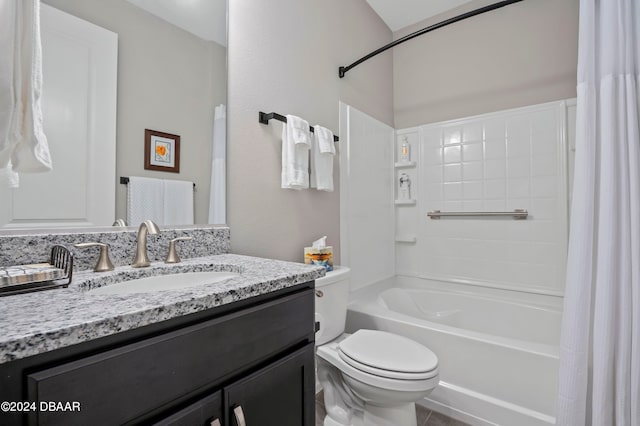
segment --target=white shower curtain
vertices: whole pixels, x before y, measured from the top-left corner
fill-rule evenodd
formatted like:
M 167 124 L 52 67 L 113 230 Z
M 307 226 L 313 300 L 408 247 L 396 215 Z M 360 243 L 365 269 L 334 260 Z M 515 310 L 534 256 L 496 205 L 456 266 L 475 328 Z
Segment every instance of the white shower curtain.
M 212 158 L 210 187 L 209 208 L 209 224 L 226 224 L 226 106 L 222 104 L 215 107 L 212 146 Z
M 640 123 L 640 2 L 636 0 L 580 0 L 580 16 L 576 152 L 567 276 L 560 354 L 560 376 L 557 425 L 634 426 L 640 425 Z

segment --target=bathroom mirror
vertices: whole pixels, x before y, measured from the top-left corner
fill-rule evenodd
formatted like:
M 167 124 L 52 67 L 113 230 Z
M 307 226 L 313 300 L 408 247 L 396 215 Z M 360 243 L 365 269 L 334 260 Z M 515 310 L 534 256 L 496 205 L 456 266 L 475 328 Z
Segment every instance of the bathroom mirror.
M 138 176 L 194 182 L 194 224 L 209 224 L 209 209 L 215 111 L 217 105 L 226 105 L 226 0 L 50 0 L 42 0 L 43 9 L 49 6 L 117 35 L 117 51 L 113 65 L 117 70 L 117 89 L 115 98 L 115 165 L 109 168 L 110 173 L 100 174 L 97 169 L 105 166 L 97 150 L 88 142 L 82 153 L 58 148 L 65 142 L 48 137 L 52 153 L 54 171 L 75 170 L 77 174 L 45 190 L 47 180 L 52 180 L 51 173 L 22 174 L 20 189 L 4 189 L 0 196 L 6 202 L 0 202 L 0 232 L 58 227 L 110 226 L 118 218 L 126 219 L 127 185 L 120 182 L 122 177 Z M 145 169 L 145 129 L 180 136 L 180 173 Z M 55 66 L 59 73 L 68 75 L 69 86 L 57 90 L 67 93 L 76 89 L 84 90 L 87 84 L 103 85 L 92 81 L 98 73 L 88 73 L 88 82 L 82 79 L 81 66 L 63 62 Z M 79 220 L 85 210 L 92 208 L 91 202 L 105 197 L 114 192 L 114 212 L 103 216 L 99 223 Z M 47 209 L 52 202 L 61 199 L 71 212 L 67 217 L 57 212 L 52 213 L 52 220 L 40 224 L 37 219 L 29 220 L 31 212 Z M 7 191 L 11 191 L 11 197 L 22 197 L 22 216 L 12 223 L 2 223 L 2 219 L 11 215 Z M 45 128 L 63 117 L 66 111 L 62 105 L 48 114 L 44 111 Z M 107 176 L 109 190 L 104 193 L 92 193 L 90 184 Z M 93 134 L 79 121 L 74 121 L 73 128 L 86 133 L 86 140 L 92 140 Z M 46 88 L 47 75 L 44 75 L 43 98 L 56 89 Z M 103 114 L 88 114 L 86 120 L 99 119 Z M 52 33 L 43 29 L 43 51 L 46 46 L 45 33 Z M 81 41 L 72 47 L 82 49 L 85 42 Z M 42 61 L 53 60 L 44 53 Z

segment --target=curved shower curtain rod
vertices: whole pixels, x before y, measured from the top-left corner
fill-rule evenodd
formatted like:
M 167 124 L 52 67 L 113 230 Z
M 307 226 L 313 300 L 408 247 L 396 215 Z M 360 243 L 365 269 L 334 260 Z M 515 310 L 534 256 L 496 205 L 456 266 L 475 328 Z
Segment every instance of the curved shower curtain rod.
M 365 61 L 397 45 L 424 34 L 477 15 L 504 7 L 511 4 L 519 2 L 524 0 L 505 0 L 456 16 L 430 26 L 417 31 L 392 42 L 382 47 L 359 59 L 353 63 L 347 66 L 339 66 L 339 77 L 343 78 L 348 71 Z

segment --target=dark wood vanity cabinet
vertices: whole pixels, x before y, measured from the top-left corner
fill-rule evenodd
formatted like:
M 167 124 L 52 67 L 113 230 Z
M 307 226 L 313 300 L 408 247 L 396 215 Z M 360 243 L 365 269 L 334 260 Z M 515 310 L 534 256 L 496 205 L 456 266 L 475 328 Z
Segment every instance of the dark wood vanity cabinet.
M 25 413 L 0 413 L 0 425 L 118 425 L 123 424 L 243 426 L 310 426 L 314 424 L 314 300 L 311 282 L 290 289 L 245 300 L 195 314 L 0 365 L 0 401 L 33 401 L 38 409 Z M 41 404 L 50 402 L 79 402 L 80 411 L 40 410 Z
M 284 426 L 314 425 L 315 399 L 314 344 L 312 343 L 286 357 L 224 388 L 225 412 L 231 418 L 227 425 L 242 426 L 240 418 L 244 417 L 244 425 Z M 312 407 L 307 407 L 310 401 Z M 311 370 L 311 374 L 305 373 Z
M 223 426 L 223 420 L 222 391 L 219 390 L 203 398 L 197 402 L 157 422 L 153 423 L 154 426 L 189 426 L 194 425 Z
M 156 422 L 153 426 L 192 426 L 196 425 L 217 426 L 229 425 L 238 426 L 249 425 L 272 426 L 290 426 L 313 425 L 315 405 L 309 403 L 314 401 L 315 394 L 314 374 L 307 374 L 314 369 L 314 345 L 312 343 L 297 351 L 235 382 L 168 417 Z
M 315 396 L 314 374 L 308 374 L 314 371 L 314 345 L 312 343 L 295 352 L 235 382 L 168 417 L 156 422 L 153 426 L 192 426 L 196 425 L 217 426 L 227 425 L 232 426 L 256 425 L 261 426 L 297 426 L 314 424 Z

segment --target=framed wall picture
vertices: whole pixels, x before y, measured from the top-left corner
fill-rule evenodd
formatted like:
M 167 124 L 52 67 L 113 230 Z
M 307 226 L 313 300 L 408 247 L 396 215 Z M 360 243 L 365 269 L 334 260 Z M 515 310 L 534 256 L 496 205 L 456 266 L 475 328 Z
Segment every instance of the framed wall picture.
M 145 154 L 144 169 L 151 170 L 179 173 L 180 159 L 180 136 L 157 131 L 148 129 L 145 129 Z

